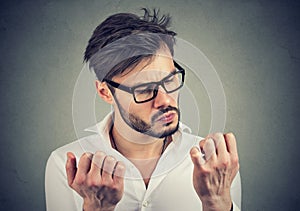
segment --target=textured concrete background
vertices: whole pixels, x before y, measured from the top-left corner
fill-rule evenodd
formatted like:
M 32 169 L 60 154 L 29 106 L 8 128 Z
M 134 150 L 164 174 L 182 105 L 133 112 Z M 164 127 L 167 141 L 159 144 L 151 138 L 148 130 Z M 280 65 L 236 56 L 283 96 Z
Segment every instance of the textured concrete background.
M 139 7 L 157 7 L 173 16 L 173 25 L 179 36 L 201 49 L 214 65 L 223 83 L 227 100 L 227 114 L 226 131 L 234 131 L 238 139 L 243 193 L 242 210 L 300 210 L 299 173 L 299 97 L 300 30 L 299 3 L 295 1 L 220 1 L 162 0 L 148 1 L 137 0 L 111 1 L 64 1 L 28 0 L 1 3 L 0 22 L 1 37 L 0 58 L 0 121 L 1 131 L 0 135 L 1 151 L 0 155 L 1 169 L 0 210 L 45 210 L 44 189 L 44 170 L 47 158 L 52 150 L 77 138 L 73 126 L 71 109 L 74 84 L 82 66 L 82 54 L 93 29 L 109 15 L 118 12 L 131 12 L 140 13 Z

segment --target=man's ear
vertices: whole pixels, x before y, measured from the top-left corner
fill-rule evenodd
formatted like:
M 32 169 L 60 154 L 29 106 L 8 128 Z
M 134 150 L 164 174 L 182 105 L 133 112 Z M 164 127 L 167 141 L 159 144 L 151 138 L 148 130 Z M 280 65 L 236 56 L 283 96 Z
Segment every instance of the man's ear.
M 110 104 L 114 103 L 113 102 L 113 96 L 110 90 L 105 82 L 102 82 L 98 80 L 97 79 L 95 83 L 98 95 L 106 102 Z

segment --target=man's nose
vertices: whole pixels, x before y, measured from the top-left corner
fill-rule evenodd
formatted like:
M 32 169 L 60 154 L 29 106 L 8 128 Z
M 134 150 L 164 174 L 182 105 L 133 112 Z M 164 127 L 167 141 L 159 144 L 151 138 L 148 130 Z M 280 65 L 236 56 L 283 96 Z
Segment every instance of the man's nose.
M 164 108 L 169 106 L 171 102 L 172 98 L 167 92 L 166 94 L 166 91 L 160 86 L 158 90 L 157 95 L 154 100 L 154 107 L 157 108 Z

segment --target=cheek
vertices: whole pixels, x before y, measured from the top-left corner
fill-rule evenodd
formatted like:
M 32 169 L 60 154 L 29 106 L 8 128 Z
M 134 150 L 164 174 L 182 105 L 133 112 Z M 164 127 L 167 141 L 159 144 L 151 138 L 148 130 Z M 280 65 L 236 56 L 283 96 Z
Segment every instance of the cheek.
M 135 114 L 133 115 L 141 119 L 146 122 L 150 122 L 153 110 L 151 109 L 152 107 L 152 101 L 140 104 L 135 103 L 134 100 L 133 100 L 128 108 L 129 110 L 127 111 L 131 114 Z
M 150 102 L 148 102 L 140 104 L 135 103 L 133 99 L 129 105 L 128 110 L 129 112 L 141 117 L 141 118 L 145 119 L 145 117 L 147 117 L 151 116 L 151 111 L 152 103 Z
M 175 93 L 171 93 L 169 94 L 170 98 L 171 106 L 173 106 L 177 107 L 178 105 L 179 92 L 173 92 Z
M 124 92 L 116 92 L 115 95 L 116 98 L 119 103 L 125 111 L 128 111 L 129 108 L 132 103 L 133 102 L 134 102 L 133 96 L 128 93 Z

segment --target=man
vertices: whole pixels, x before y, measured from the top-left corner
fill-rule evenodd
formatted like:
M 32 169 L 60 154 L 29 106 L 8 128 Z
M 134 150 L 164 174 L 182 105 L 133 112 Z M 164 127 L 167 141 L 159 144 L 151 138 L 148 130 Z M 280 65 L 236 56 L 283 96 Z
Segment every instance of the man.
M 107 115 L 104 120 L 90 130 L 97 133 L 81 139 L 55 150 L 49 158 L 46 169 L 46 201 L 48 210 L 99 210 L 103 211 L 114 210 L 190 210 L 219 211 L 240 210 L 236 204 L 240 199 L 240 183 L 234 179 L 238 172 L 239 166 L 235 136 L 231 133 L 224 134 L 220 133 L 210 134 L 204 139 L 185 132 L 186 126 L 180 123 L 180 111 L 178 106 L 179 90 L 184 84 L 185 71 L 173 58 L 173 49 L 175 32 L 168 29 L 170 17 L 166 15 L 159 19 L 157 11 L 152 14 L 144 8 L 145 15 L 141 18 L 133 14 L 122 13 L 113 15 L 108 18 L 96 28 L 85 51 L 85 60 L 94 71 L 97 77 L 96 88 L 99 95 L 104 101 L 112 105 L 114 111 Z

